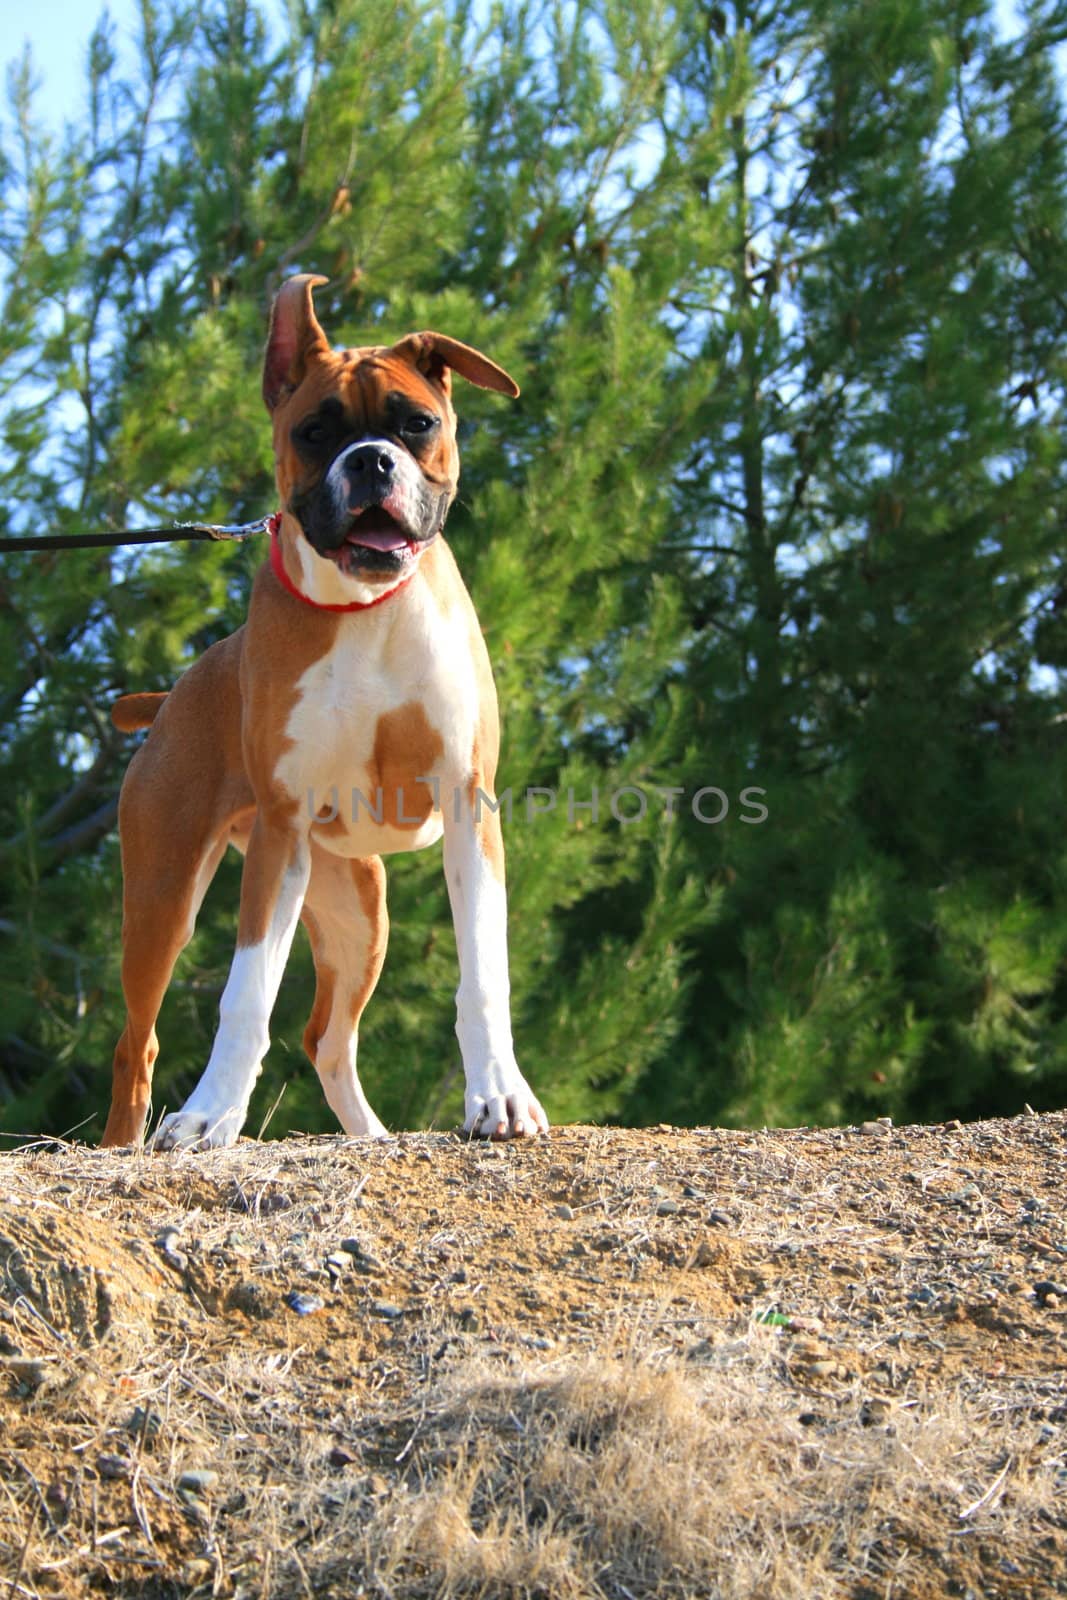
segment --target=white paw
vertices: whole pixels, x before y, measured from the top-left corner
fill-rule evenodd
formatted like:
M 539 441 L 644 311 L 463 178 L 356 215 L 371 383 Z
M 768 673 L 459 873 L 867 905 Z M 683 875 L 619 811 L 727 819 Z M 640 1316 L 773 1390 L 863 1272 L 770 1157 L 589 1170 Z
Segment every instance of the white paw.
M 376 1116 L 372 1116 L 367 1126 L 361 1131 L 360 1136 L 379 1141 L 391 1141 L 394 1137 L 380 1120 Z
M 243 1121 L 243 1114 L 235 1109 L 214 1113 L 198 1110 L 190 1105 L 166 1117 L 150 1142 L 150 1148 L 157 1151 L 178 1150 L 201 1150 L 232 1145 L 239 1135 Z
M 368 1117 L 352 1118 L 342 1122 L 342 1126 L 346 1135 L 351 1138 L 367 1138 L 378 1141 L 391 1141 L 394 1137 L 373 1112 Z
M 469 1087 L 466 1094 L 464 1130 L 469 1136 L 497 1140 L 535 1136 L 549 1131 L 549 1123 L 544 1110 L 523 1079 L 517 1075 L 508 1085 L 498 1084 Z

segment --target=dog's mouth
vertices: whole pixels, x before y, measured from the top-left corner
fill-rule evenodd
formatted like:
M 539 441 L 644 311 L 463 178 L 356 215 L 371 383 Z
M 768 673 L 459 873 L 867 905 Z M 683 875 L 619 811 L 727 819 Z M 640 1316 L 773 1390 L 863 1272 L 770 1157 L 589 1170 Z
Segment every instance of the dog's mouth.
M 344 543 L 357 550 L 366 549 L 381 553 L 412 551 L 418 547 L 418 543 L 383 506 L 373 506 L 354 514 L 353 523 L 345 537 Z
M 395 517 L 381 505 L 374 505 L 352 513 L 352 521 L 340 546 L 328 552 L 343 572 L 350 573 L 360 569 L 381 573 L 395 572 L 414 560 L 428 541 L 419 539 Z

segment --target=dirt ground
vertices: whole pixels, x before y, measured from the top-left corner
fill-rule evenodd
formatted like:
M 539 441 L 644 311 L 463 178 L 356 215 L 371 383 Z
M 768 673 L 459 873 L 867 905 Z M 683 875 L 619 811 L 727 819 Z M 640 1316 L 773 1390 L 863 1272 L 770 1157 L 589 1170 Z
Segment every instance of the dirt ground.
M 0 1600 L 26 1596 L 589 1596 L 812 1597 L 816 1600 L 1067 1595 L 1067 1115 L 1030 1116 L 964 1126 L 772 1131 L 562 1128 L 539 1142 L 486 1146 L 435 1133 L 376 1143 L 339 1137 L 252 1143 L 205 1154 L 112 1153 L 42 1141 L 0 1159 Z

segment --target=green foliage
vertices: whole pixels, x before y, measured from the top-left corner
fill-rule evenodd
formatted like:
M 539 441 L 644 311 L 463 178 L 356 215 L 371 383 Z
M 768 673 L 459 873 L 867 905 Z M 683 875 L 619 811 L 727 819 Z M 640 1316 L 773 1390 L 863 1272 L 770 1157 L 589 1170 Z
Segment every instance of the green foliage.
M 124 61 L 106 19 L 92 39 L 86 115 L 57 136 L 35 121 L 32 63 L 13 69 L 0 172 L 2 534 L 258 516 L 273 506 L 269 429 L 258 393 L 269 296 L 291 270 L 324 272 L 319 314 L 334 338 L 357 344 L 434 326 L 485 349 L 521 380 L 518 403 L 465 388 L 459 398 L 464 475 L 449 533 L 480 610 L 503 705 L 513 999 L 520 1055 L 554 1117 L 765 1122 L 980 1113 L 1062 1101 L 1067 1085 L 1061 678 L 1067 657 L 1059 506 L 1064 492 L 1065 138 L 1056 54 L 1067 16 L 1053 0 L 1035 0 L 1013 40 L 987 0 L 682 1 L 502 0 L 491 8 L 312 0 L 277 14 L 252 0 L 146 4 L 134 59 Z M 0 845 L 7 869 L 0 918 L 0 1080 L 9 1130 L 99 1128 L 120 1012 L 115 794 L 130 748 L 106 718 L 115 693 L 166 686 L 211 642 L 241 623 L 260 549 L 162 548 L 6 558 L 0 580 Z M 391 954 L 360 1036 L 369 1098 L 394 1125 L 455 1117 L 461 1089 L 452 1030 L 455 951 L 438 859 L 390 861 Z M 240 863 L 225 861 L 163 1010 L 156 1105 L 176 1106 L 204 1065 L 233 942 Z M 298 1044 L 310 1001 L 310 958 L 301 943 L 284 982 L 252 1125 L 288 1086 L 271 1128 L 331 1126 Z M 714 785 L 730 802 L 719 824 L 693 816 L 692 795 Z M 647 817 L 620 822 L 610 797 L 626 785 L 648 796 Z M 526 820 L 526 787 L 552 790 L 556 808 Z

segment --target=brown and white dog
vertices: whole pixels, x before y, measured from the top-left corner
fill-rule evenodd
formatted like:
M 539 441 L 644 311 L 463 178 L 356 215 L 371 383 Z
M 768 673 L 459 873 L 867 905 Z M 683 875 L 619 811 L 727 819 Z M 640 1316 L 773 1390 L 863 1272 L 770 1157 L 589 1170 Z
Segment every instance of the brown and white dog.
M 327 280 L 307 275 L 286 281 L 274 304 L 262 386 L 271 413 L 281 515 L 272 537 L 272 558 L 256 576 L 247 623 L 206 652 L 168 694 L 129 695 L 116 702 L 113 720 L 124 730 L 153 725 L 127 771 L 119 812 L 124 877 L 123 982 L 128 1018 L 114 1057 L 113 1095 L 103 1144 L 130 1144 L 143 1138 L 158 1044 L 154 1025 L 177 955 L 191 937 L 201 900 L 228 844 L 245 853 L 236 951 L 220 1005 L 220 1022 L 207 1066 L 185 1106 L 164 1120 L 154 1142 L 163 1148 L 227 1145 L 238 1137 L 268 1043 L 268 1023 L 299 918 L 309 932 L 316 970 L 316 996 L 303 1040 L 335 1115 L 351 1135 L 385 1134 L 361 1087 L 356 1068 L 357 1025 L 381 970 L 388 935 L 382 855 L 444 841 L 444 866 L 458 944 L 457 1030 L 466 1078 L 465 1130 L 499 1139 L 546 1131 L 548 1120 L 516 1065 L 510 1025 L 503 853 L 499 817 L 491 805 L 500 736 L 490 663 L 473 607 L 441 530 L 459 478 L 450 372 L 514 397 L 518 388 L 504 371 L 469 346 L 428 331 L 390 346 L 333 351 L 313 313 L 312 289 Z

